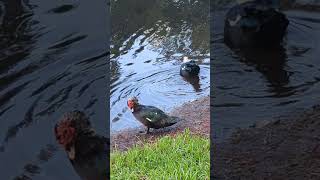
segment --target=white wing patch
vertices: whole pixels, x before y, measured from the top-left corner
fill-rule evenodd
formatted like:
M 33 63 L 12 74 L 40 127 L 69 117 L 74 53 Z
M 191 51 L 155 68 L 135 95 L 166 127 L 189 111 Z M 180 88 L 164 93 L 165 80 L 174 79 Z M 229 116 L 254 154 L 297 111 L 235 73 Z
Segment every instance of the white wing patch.
M 153 121 L 149 118 L 145 118 L 149 121 L 151 122 Z

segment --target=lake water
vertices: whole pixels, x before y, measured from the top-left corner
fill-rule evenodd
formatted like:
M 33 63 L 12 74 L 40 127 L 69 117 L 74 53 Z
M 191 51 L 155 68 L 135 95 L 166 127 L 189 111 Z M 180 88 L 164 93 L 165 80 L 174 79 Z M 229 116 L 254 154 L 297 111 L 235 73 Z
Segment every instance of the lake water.
M 127 99 L 132 96 L 137 96 L 142 104 L 155 106 L 169 113 L 174 107 L 179 106 L 186 102 L 208 95 L 210 91 L 210 46 L 209 42 L 210 38 L 209 27 L 209 1 L 190 1 L 186 0 L 168 1 L 157 0 L 153 1 L 145 0 L 119 0 L 111 4 L 112 33 L 111 60 L 111 91 L 110 100 L 111 132 L 115 132 L 128 128 L 135 128 L 141 125 L 133 116 L 127 105 Z M 180 67 L 183 56 L 187 56 L 191 59 L 195 59 L 201 68 L 199 79 L 184 80 L 179 74 Z
M 97 132 L 103 135 L 107 135 L 106 131 L 108 127 L 107 109 L 108 105 L 105 97 L 108 89 L 105 76 L 108 71 L 107 51 L 109 46 L 108 29 L 109 24 L 107 3 L 103 0 L 92 1 L 78 0 L 50 1 L 42 1 L 0 0 L 0 7 L 0 101 L 0 166 L 1 172 L 0 179 L 7 180 L 11 179 L 56 180 L 60 179 L 77 180 L 78 176 L 74 171 L 65 153 L 56 142 L 53 133 L 53 127 L 62 114 L 68 111 L 76 109 L 86 112 Z

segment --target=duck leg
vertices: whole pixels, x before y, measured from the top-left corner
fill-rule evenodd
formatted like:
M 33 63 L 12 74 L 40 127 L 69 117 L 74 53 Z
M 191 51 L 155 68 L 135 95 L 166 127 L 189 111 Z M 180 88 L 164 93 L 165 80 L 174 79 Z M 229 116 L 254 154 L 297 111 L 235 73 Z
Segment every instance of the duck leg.
M 149 128 L 150 129 L 148 126 L 147 130 L 144 131 L 142 130 L 139 131 L 140 134 L 149 134 L 150 132 Z

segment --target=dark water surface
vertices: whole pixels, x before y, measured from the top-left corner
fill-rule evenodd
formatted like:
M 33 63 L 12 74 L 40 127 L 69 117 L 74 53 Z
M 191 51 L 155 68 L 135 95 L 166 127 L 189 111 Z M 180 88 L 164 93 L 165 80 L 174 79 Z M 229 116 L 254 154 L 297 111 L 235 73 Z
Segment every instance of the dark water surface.
M 211 22 L 213 23 L 212 32 L 212 66 L 214 67 L 213 76 L 213 109 L 212 116 L 215 136 L 218 140 L 228 136 L 232 130 L 238 127 L 247 127 L 260 121 L 271 120 L 278 117 L 290 117 L 293 113 L 302 111 L 309 108 L 315 104 L 319 104 L 320 80 L 320 68 L 319 64 L 320 44 L 320 12 L 309 12 L 294 10 L 285 11 L 290 22 L 283 49 L 270 51 L 264 50 L 260 51 L 256 50 L 238 53 L 231 50 L 223 43 L 223 36 L 224 16 L 227 12 L 227 8 L 218 8 L 212 12 L 213 18 Z
M 185 102 L 190 101 L 209 94 L 210 87 L 209 34 L 209 1 L 181 0 L 170 1 L 156 0 L 152 1 L 146 0 L 119 0 L 111 3 L 112 32 L 111 65 L 111 95 L 110 99 L 111 113 L 111 131 L 115 132 L 122 129 L 140 126 L 141 124 L 135 120 L 132 114 L 127 107 L 127 99 L 132 96 L 137 96 L 142 104 L 157 106 L 167 112 L 173 108 L 181 105 Z M 184 80 L 179 74 L 179 69 L 184 55 L 197 61 L 201 68 L 199 79 Z
M 107 19 L 107 4 L 105 0 L 91 1 L 80 0 L 48 1 L 42 1 L 0 0 L 0 7 L 0 129 L 0 179 L 7 180 L 15 178 L 19 179 L 50 180 L 66 179 L 70 180 L 79 178 L 73 169 L 64 152 L 57 144 L 54 138 L 53 127 L 62 114 L 68 111 L 76 109 L 85 111 L 90 117 L 93 124 L 98 133 L 105 135 L 107 127 L 106 92 L 107 85 L 105 77 L 108 65 L 106 58 L 108 44 Z

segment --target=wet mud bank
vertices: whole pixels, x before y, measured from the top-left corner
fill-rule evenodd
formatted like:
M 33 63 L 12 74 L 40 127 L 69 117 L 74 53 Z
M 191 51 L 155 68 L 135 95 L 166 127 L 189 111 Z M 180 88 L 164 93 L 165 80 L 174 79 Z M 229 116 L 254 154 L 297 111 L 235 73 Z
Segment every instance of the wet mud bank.
M 184 104 L 176 108 L 168 114 L 182 118 L 183 120 L 174 125 L 173 126 L 161 129 L 152 129 L 149 134 L 144 134 L 139 131 L 146 131 L 142 126 L 139 128 L 126 129 L 111 135 L 112 150 L 117 150 L 124 151 L 131 147 L 135 145 L 142 145 L 147 142 L 152 142 L 161 137 L 167 135 L 174 136 L 179 133 L 181 133 L 188 128 L 192 134 L 200 135 L 205 137 L 209 137 L 210 129 L 210 98 L 211 97 L 207 96 Z
M 214 144 L 213 173 L 215 179 L 286 179 L 290 176 L 290 179 L 319 179 L 320 177 L 320 115 L 320 104 L 307 111 L 294 115 L 289 119 L 279 119 L 268 122 L 258 124 L 253 127 L 245 129 L 239 129 L 233 133 L 229 139 L 220 143 Z

